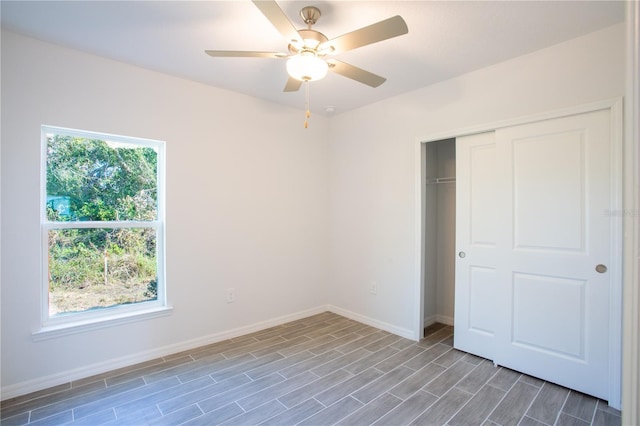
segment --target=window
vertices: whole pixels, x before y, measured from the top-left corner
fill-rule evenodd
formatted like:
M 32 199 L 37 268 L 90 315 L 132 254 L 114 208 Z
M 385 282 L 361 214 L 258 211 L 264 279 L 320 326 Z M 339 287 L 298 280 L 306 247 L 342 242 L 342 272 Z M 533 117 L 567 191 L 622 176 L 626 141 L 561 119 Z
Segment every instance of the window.
M 103 321 L 110 319 L 135 316 L 144 312 L 150 312 L 165 307 L 164 265 L 164 146 L 163 142 L 43 126 L 42 131 L 43 158 L 42 233 L 43 257 L 43 327 Z

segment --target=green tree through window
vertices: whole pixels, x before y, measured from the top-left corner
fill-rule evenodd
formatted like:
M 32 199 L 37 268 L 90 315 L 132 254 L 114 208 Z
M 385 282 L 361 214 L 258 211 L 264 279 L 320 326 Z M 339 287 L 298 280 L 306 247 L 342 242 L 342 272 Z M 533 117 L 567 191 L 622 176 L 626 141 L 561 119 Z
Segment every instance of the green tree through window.
M 158 263 L 160 220 L 158 197 L 158 146 L 118 138 L 114 141 L 91 134 L 47 128 L 43 136 L 46 140 L 46 177 L 45 226 L 48 253 L 47 266 L 48 313 L 49 317 L 158 300 L 159 267 Z

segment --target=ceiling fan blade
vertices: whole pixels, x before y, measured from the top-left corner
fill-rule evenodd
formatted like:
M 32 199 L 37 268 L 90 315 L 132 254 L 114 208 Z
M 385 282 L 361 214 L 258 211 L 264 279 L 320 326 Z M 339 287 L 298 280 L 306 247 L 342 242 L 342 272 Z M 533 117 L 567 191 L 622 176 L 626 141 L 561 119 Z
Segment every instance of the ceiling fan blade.
M 253 0 L 253 2 L 263 14 L 284 37 L 289 43 L 293 40 L 302 40 L 302 38 L 299 34 L 296 29 L 276 2 L 272 0 Z
M 292 77 L 289 77 L 284 89 L 284 92 L 294 92 L 299 90 L 303 82 Z
M 283 58 L 288 56 L 287 54 L 270 52 L 250 51 L 232 51 L 210 50 L 205 50 L 205 53 L 213 57 L 250 57 L 273 58 Z
M 377 75 L 357 67 L 337 60 L 332 58 L 332 59 L 326 61 L 330 64 L 329 70 L 341 75 L 359 82 L 374 88 L 379 86 L 385 82 L 386 78 Z
M 333 53 L 340 53 L 385 40 L 408 33 L 408 28 L 405 22 L 401 16 L 398 15 L 340 36 L 326 42 L 321 45 L 318 50 L 331 46 L 335 49 Z

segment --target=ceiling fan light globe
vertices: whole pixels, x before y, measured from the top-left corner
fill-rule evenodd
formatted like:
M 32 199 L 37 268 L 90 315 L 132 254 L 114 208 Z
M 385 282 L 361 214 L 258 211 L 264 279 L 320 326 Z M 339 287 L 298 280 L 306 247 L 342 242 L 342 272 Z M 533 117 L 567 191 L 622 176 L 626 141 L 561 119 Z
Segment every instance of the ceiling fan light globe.
M 288 74 L 293 78 L 302 81 L 312 81 L 319 80 L 325 77 L 328 70 L 328 66 L 327 62 L 313 55 L 306 55 L 302 54 L 302 55 L 295 56 L 288 59 L 286 66 Z

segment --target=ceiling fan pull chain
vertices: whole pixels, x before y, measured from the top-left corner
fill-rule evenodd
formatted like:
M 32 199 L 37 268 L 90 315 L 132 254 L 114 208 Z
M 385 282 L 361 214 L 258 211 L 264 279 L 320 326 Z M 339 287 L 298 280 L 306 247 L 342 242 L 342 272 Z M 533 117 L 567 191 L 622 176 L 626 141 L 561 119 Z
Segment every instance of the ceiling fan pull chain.
M 308 80 L 304 82 L 305 86 L 305 108 L 306 112 L 305 115 L 304 128 L 308 128 L 308 119 L 310 118 L 309 99 L 309 84 L 310 82 Z

